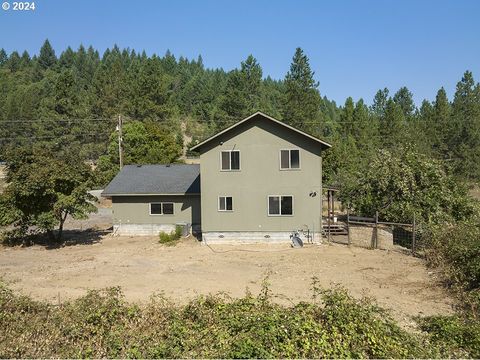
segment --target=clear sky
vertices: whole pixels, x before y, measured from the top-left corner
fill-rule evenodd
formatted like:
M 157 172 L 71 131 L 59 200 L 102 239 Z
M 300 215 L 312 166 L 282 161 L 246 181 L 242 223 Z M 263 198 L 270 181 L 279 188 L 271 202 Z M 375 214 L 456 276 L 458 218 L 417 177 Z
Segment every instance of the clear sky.
M 472 70 L 476 80 L 480 80 L 480 1 L 404 0 L 349 1 L 257 0 L 227 1 L 201 0 L 149 0 L 137 1 L 105 0 L 35 0 L 35 11 L 24 12 L 0 9 L 1 45 L 7 52 L 28 50 L 31 54 L 37 53 L 44 40 L 48 37 L 58 54 L 69 45 L 76 49 L 81 44 L 92 45 L 101 52 L 116 43 L 120 46 L 162 55 L 169 48 L 175 56 L 197 57 L 200 53 L 207 67 L 219 67 L 230 70 L 238 66 L 249 54 L 253 54 L 261 64 L 264 74 L 279 79 L 287 72 L 296 47 L 301 46 L 308 56 L 323 95 L 343 104 L 348 95 L 356 100 L 362 97 L 370 104 L 377 89 L 387 87 L 392 92 L 405 85 L 413 92 L 417 105 L 425 98 L 432 100 L 440 87 L 444 85 L 450 98 L 465 69 Z M 9 2 L 13 6 L 13 0 L 0 0 Z

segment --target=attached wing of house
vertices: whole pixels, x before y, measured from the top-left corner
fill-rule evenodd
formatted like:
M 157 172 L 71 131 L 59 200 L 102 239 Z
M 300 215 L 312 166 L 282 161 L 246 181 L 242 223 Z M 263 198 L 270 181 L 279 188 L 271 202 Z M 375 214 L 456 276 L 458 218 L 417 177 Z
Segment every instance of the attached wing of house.
M 169 232 L 175 229 L 176 224 L 190 224 L 196 231 L 200 226 L 200 165 L 172 164 L 166 165 L 126 165 L 104 190 L 102 196 L 112 198 L 113 220 L 114 232 L 118 234 L 133 235 L 155 235 L 162 231 Z

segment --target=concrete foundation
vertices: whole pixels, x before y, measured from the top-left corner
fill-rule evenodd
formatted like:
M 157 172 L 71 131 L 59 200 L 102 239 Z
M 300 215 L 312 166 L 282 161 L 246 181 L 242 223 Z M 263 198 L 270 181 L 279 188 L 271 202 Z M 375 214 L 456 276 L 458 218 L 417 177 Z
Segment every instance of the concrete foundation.
M 117 235 L 126 236 L 157 236 L 161 231 L 169 233 L 175 230 L 175 224 L 118 224 L 113 226 L 113 234 Z
M 291 232 L 207 232 L 202 234 L 202 242 L 205 244 L 239 244 L 262 243 L 292 243 L 290 238 Z M 313 242 L 317 243 L 321 242 L 321 233 L 315 233 L 313 237 Z M 299 236 L 304 243 L 308 243 L 308 238 L 300 233 Z
M 354 226 L 350 225 L 350 238 L 351 244 L 355 246 L 367 248 L 371 248 L 375 237 L 375 226 Z M 389 227 L 379 226 L 378 229 L 378 235 L 377 248 L 387 250 L 393 248 L 393 233 Z

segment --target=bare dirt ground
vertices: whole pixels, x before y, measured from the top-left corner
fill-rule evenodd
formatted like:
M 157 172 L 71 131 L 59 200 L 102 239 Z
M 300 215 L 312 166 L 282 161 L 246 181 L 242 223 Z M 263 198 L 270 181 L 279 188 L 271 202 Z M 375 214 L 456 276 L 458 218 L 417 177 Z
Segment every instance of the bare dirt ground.
M 372 295 L 381 306 L 392 309 L 394 317 L 402 323 L 408 325 L 412 316 L 451 313 L 453 302 L 437 283 L 434 274 L 427 271 L 422 260 L 397 252 L 353 248 L 343 245 L 309 245 L 300 249 L 292 249 L 288 244 L 274 245 L 216 245 L 211 248 L 201 244 L 193 238 L 182 240 L 177 246 L 169 247 L 159 244 L 156 237 L 116 237 L 85 231 L 83 237 L 75 245 L 49 249 L 43 246 L 0 248 L 0 276 L 12 288 L 37 298 L 55 302 L 84 295 L 88 289 L 121 286 L 128 301 L 145 302 L 153 292 L 161 292 L 182 304 L 198 294 L 225 292 L 235 297 L 243 296 L 247 288 L 257 294 L 267 274 L 273 293 L 281 296 L 276 300 L 285 303 L 311 300 L 311 285 L 313 276 L 317 277 L 323 286 L 328 287 L 335 283 L 341 284 L 355 296 Z

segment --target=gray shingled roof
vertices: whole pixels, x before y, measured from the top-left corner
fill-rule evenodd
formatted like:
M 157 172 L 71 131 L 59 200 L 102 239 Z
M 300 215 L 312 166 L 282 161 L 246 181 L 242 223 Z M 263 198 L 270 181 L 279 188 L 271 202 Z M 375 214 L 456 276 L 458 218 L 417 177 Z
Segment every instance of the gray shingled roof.
M 200 194 L 200 168 L 198 164 L 171 164 L 169 165 L 125 165 L 122 169 L 108 185 L 102 193 L 103 196 L 125 195 L 160 194 Z

